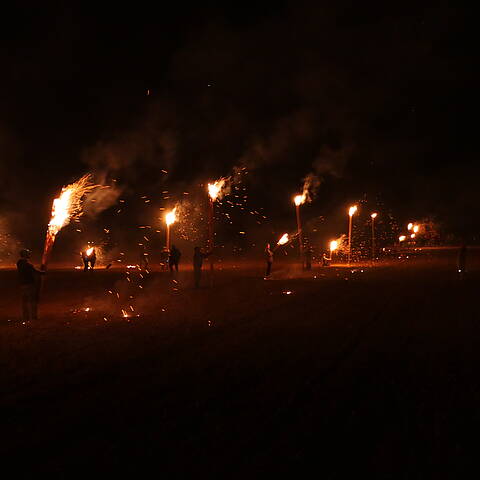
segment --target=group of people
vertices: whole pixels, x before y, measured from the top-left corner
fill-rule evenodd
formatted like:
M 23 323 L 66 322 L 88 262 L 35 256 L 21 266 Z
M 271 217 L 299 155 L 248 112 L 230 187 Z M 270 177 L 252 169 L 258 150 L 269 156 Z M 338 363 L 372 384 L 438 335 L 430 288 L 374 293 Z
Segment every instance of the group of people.
M 272 249 L 270 243 L 267 243 L 266 247 L 264 251 L 266 264 L 265 277 L 263 278 L 268 279 L 271 274 L 274 257 L 274 253 L 275 249 Z M 311 270 L 312 266 L 312 259 L 313 251 L 310 245 L 306 245 L 303 252 L 302 259 L 303 268 L 306 270 Z
M 37 319 L 38 306 L 41 283 L 41 276 L 45 274 L 45 270 L 37 270 L 30 261 L 31 253 L 27 248 L 20 251 L 20 257 L 16 264 L 21 292 L 22 316 L 24 322 L 33 321 Z M 201 279 L 203 260 L 209 256 L 212 252 L 208 252 L 204 253 L 200 247 L 195 247 L 193 256 L 194 278 L 194 282 L 195 288 L 199 288 Z M 171 273 L 178 273 L 181 254 L 180 250 L 173 244 L 168 255 L 168 266 Z M 96 255 L 94 247 L 85 251 L 80 253 L 84 264 L 84 271 L 90 271 L 94 269 L 96 261 Z M 148 259 L 145 255 L 146 261 L 146 266 L 148 266 Z
M 38 303 L 41 283 L 41 276 L 45 274 L 45 269 L 37 270 L 30 262 L 31 252 L 27 249 L 20 250 L 20 258 L 16 263 L 21 293 L 22 313 L 23 321 L 26 322 L 38 319 L 37 318 Z M 194 249 L 193 260 L 194 283 L 195 288 L 199 288 L 201 279 L 203 261 L 212 254 L 212 251 L 204 252 L 197 245 Z M 181 253 L 179 249 L 173 244 L 168 254 L 168 265 L 170 272 L 178 272 Z M 466 270 L 467 247 L 464 243 L 459 251 L 457 259 L 457 268 L 461 278 L 464 278 Z M 96 254 L 94 248 L 88 252 L 82 252 L 82 257 L 84 264 L 84 271 L 93 270 L 96 260 Z M 274 257 L 274 251 L 268 243 L 264 251 L 266 263 L 265 279 L 269 278 L 271 274 Z M 311 269 L 311 250 L 310 248 L 303 266 L 307 269 Z M 323 261 L 324 266 L 327 260 L 332 260 L 324 256 Z

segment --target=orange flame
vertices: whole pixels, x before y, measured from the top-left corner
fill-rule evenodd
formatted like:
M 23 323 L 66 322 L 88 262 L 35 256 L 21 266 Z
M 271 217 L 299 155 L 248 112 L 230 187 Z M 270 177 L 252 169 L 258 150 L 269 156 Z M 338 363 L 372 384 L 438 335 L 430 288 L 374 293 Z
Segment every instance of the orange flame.
M 306 194 L 304 193 L 300 195 L 296 195 L 294 198 L 294 202 L 296 206 L 299 206 L 306 202 Z
M 47 260 L 56 236 L 61 229 L 70 222 L 72 218 L 78 218 L 82 213 L 82 200 L 84 196 L 96 187 L 91 180 L 91 175 L 87 174 L 74 183 L 63 188 L 59 197 L 53 200 L 51 220 L 48 225 L 47 232 L 42 260 L 42 265 L 46 266 Z
M 402 242 L 406 240 L 406 236 L 405 235 L 401 235 L 400 237 L 399 235 L 399 241 Z
M 338 242 L 335 240 L 334 240 L 330 242 L 330 250 L 331 252 L 335 251 L 338 247 Z
M 87 256 L 90 256 L 93 252 L 94 248 L 92 247 L 91 247 L 87 249 L 86 252 Z
M 407 229 L 408 230 L 410 231 L 413 227 L 413 223 L 410 222 L 409 224 L 408 222 Z
M 375 212 L 371 214 L 371 218 L 374 219 L 376 218 L 378 214 Z
M 174 209 L 169 212 L 165 215 L 165 219 L 167 226 L 169 226 L 177 221 L 176 213 L 177 207 L 174 208 Z
M 277 243 L 277 245 L 283 245 L 289 242 L 289 237 L 288 233 L 284 233 Z
M 211 199 L 213 201 L 220 197 L 221 198 L 222 191 L 225 187 L 226 180 L 225 178 L 221 178 L 213 183 L 209 183 L 208 186 L 208 192 Z
M 356 205 L 349 207 L 349 213 L 348 211 L 349 216 L 353 216 L 357 211 L 357 207 Z
M 419 227 L 420 226 L 417 225 L 413 226 L 413 231 L 414 233 L 418 233 L 419 229 Z

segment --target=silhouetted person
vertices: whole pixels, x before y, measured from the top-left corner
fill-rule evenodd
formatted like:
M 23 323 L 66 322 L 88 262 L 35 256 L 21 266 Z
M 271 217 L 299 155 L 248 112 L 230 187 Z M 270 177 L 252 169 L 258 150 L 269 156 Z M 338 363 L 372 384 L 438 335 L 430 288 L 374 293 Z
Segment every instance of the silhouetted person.
M 306 270 L 311 270 L 312 264 L 311 266 L 312 258 L 312 249 L 310 245 L 307 245 L 306 249 L 305 250 L 305 266 Z
M 87 251 L 82 251 L 81 255 L 84 265 L 84 271 L 91 269 L 93 270 L 96 262 L 96 253 L 94 247 L 89 255 Z
M 140 253 L 140 267 L 145 268 L 143 269 L 148 269 L 149 265 L 148 253 L 143 249 Z
M 89 262 L 90 266 L 90 269 L 93 270 L 96 262 L 96 252 L 94 247 L 92 251 L 92 252 L 88 257 Z
M 273 251 L 272 251 L 269 243 L 268 242 L 264 251 L 266 264 L 265 279 L 266 279 L 270 276 L 273 262 L 274 255 Z
M 329 257 L 324 251 L 322 258 L 322 266 L 329 266 L 331 261 L 331 256 Z
M 30 251 L 26 249 L 20 251 L 20 258 L 17 262 L 17 269 L 19 277 L 19 281 L 21 290 L 22 312 L 23 321 L 25 322 L 33 320 L 37 320 L 37 315 L 40 280 L 40 276 L 46 272 L 36 269 L 29 261 L 30 255 Z
M 201 276 L 203 261 L 206 258 L 212 253 L 210 252 L 204 254 L 198 246 L 194 248 L 193 264 L 194 270 L 194 276 L 195 288 L 199 288 Z
M 84 266 L 84 271 L 87 271 L 89 267 L 89 263 L 88 256 L 86 252 L 87 251 L 82 251 L 81 254 L 82 259 Z
M 168 262 L 169 264 L 170 272 L 173 273 L 174 269 L 178 274 L 178 268 L 181 255 L 181 253 L 179 249 L 177 249 L 175 245 L 172 245 L 171 249 L 170 249 Z
M 463 278 L 466 272 L 467 254 L 467 247 L 465 243 L 463 243 L 459 251 L 457 261 L 457 266 L 458 272 L 462 278 Z

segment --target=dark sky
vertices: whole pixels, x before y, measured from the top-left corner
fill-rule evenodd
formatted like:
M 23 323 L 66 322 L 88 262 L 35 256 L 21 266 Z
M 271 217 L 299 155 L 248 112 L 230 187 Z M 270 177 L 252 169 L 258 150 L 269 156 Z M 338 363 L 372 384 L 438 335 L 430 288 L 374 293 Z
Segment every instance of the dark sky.
M 230 174 L 234 166 L 247 166 L 250 171 L 248 185 L 251 204 L 264 208 L 272 222 L 282 223 L 291 212 L 291 195 L 300 189 L 305 175 L 314 171 L 321 180 L 317 198 L 308 208 L 309 217 L 343 215 L 347 203 L 367 198 L 372 207 L 379 198 L 401 221 L 432 215 L 448 230 L 476 234 L 478 229 L 476 108 L 473 101 L 476 91 L 474 39 L 470 13 L 437 1 L 433 7 L 423 2 L 282 2 L 199 3 L 195 8 L 180 2 L 132 3 L 109 6 L 84 2 L 20 4 L 2 12 L 0 30 L 0 215 L 8 218 L 17 235 L 37 235 L 47 220 L 52 196 L 62 186 L 89 170 L 109 181 L 115 177 L 126 195 L 159 193 L 165 189 L 178 192 L 211 178 Z

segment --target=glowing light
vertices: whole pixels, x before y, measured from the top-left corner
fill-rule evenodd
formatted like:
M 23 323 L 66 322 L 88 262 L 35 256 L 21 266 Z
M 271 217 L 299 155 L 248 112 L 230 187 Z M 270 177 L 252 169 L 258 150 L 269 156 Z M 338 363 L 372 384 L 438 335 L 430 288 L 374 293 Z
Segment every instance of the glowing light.
M 94 249 L 95 248 L 91 247 L 86 250 L 86 255 L 89 256 L 93 253 Z
M 306 201 L 306 195 L 304 194 L 300 195 L 296 195 L 294 198 L 294 202 L 296 206 L 300 206 L 302 204 Z
M 221 193 L 223 188 L 224 188 L 226 181 L 226 179 L 222 178 L 213 183 L 209 183 L 208 186 L 208 192 L 210 197 L 212 201 L 214 201 L 218 198 Z
M 51 218 L 48 224 L 47 232 L 42 260 L 42 265 L 46 265 L 49 253 L 53 245 L 56 236 L 61 229 L 70 222 L 71 218 L 78 218 L 82 213 L 82 200 L 85 194 L 97 187 L 91 181 L 91 175 L 87 174 L 74 183 L 63 188 L 59 197 L 54 199 L 52 207 L 52 211 Z
M 408 223 L 407 228 L 409 231 L 412 230 L 413 226 L 413 223 Z
M 405 235 L 401 235 L 400 237 L 399 235 L 399 242 L 402 242 L 406 240 L 406 236 Z
M 417 225 L 413 226 L 413 231 L 414 233 L 418 233 L 419 229 L 419 227 L 420 226 Z
M 354 215 L 357 211 L 357 206 L 355 205 L 350 207 L 348 213 L 350 217 Z
M 174 209 L 169 212 L 165 215 L 165 219 L 167 226 L 169 226 L 175 222 L 177 221 L 176 212 L 177 207 L 174 208 Z
M 371 218 L 374 219 L 376 218 L 378 214 L 375 212 L 371 214 Z
M 334 240 L 330 242 L 330 250 L 331 252 L 335 251 L 338 247 L 338 242 L 335 240 Z
M 410 236 L 410 238 L 413 238 L 411 239 L 415 238 L 416 234 L 415 236 L 415 233 L 412 233 Z
M 277 243 L 277 245 L 282 245 L 286 244 L 289 240 L 289 236 L 288 233 L 284 233 Z

